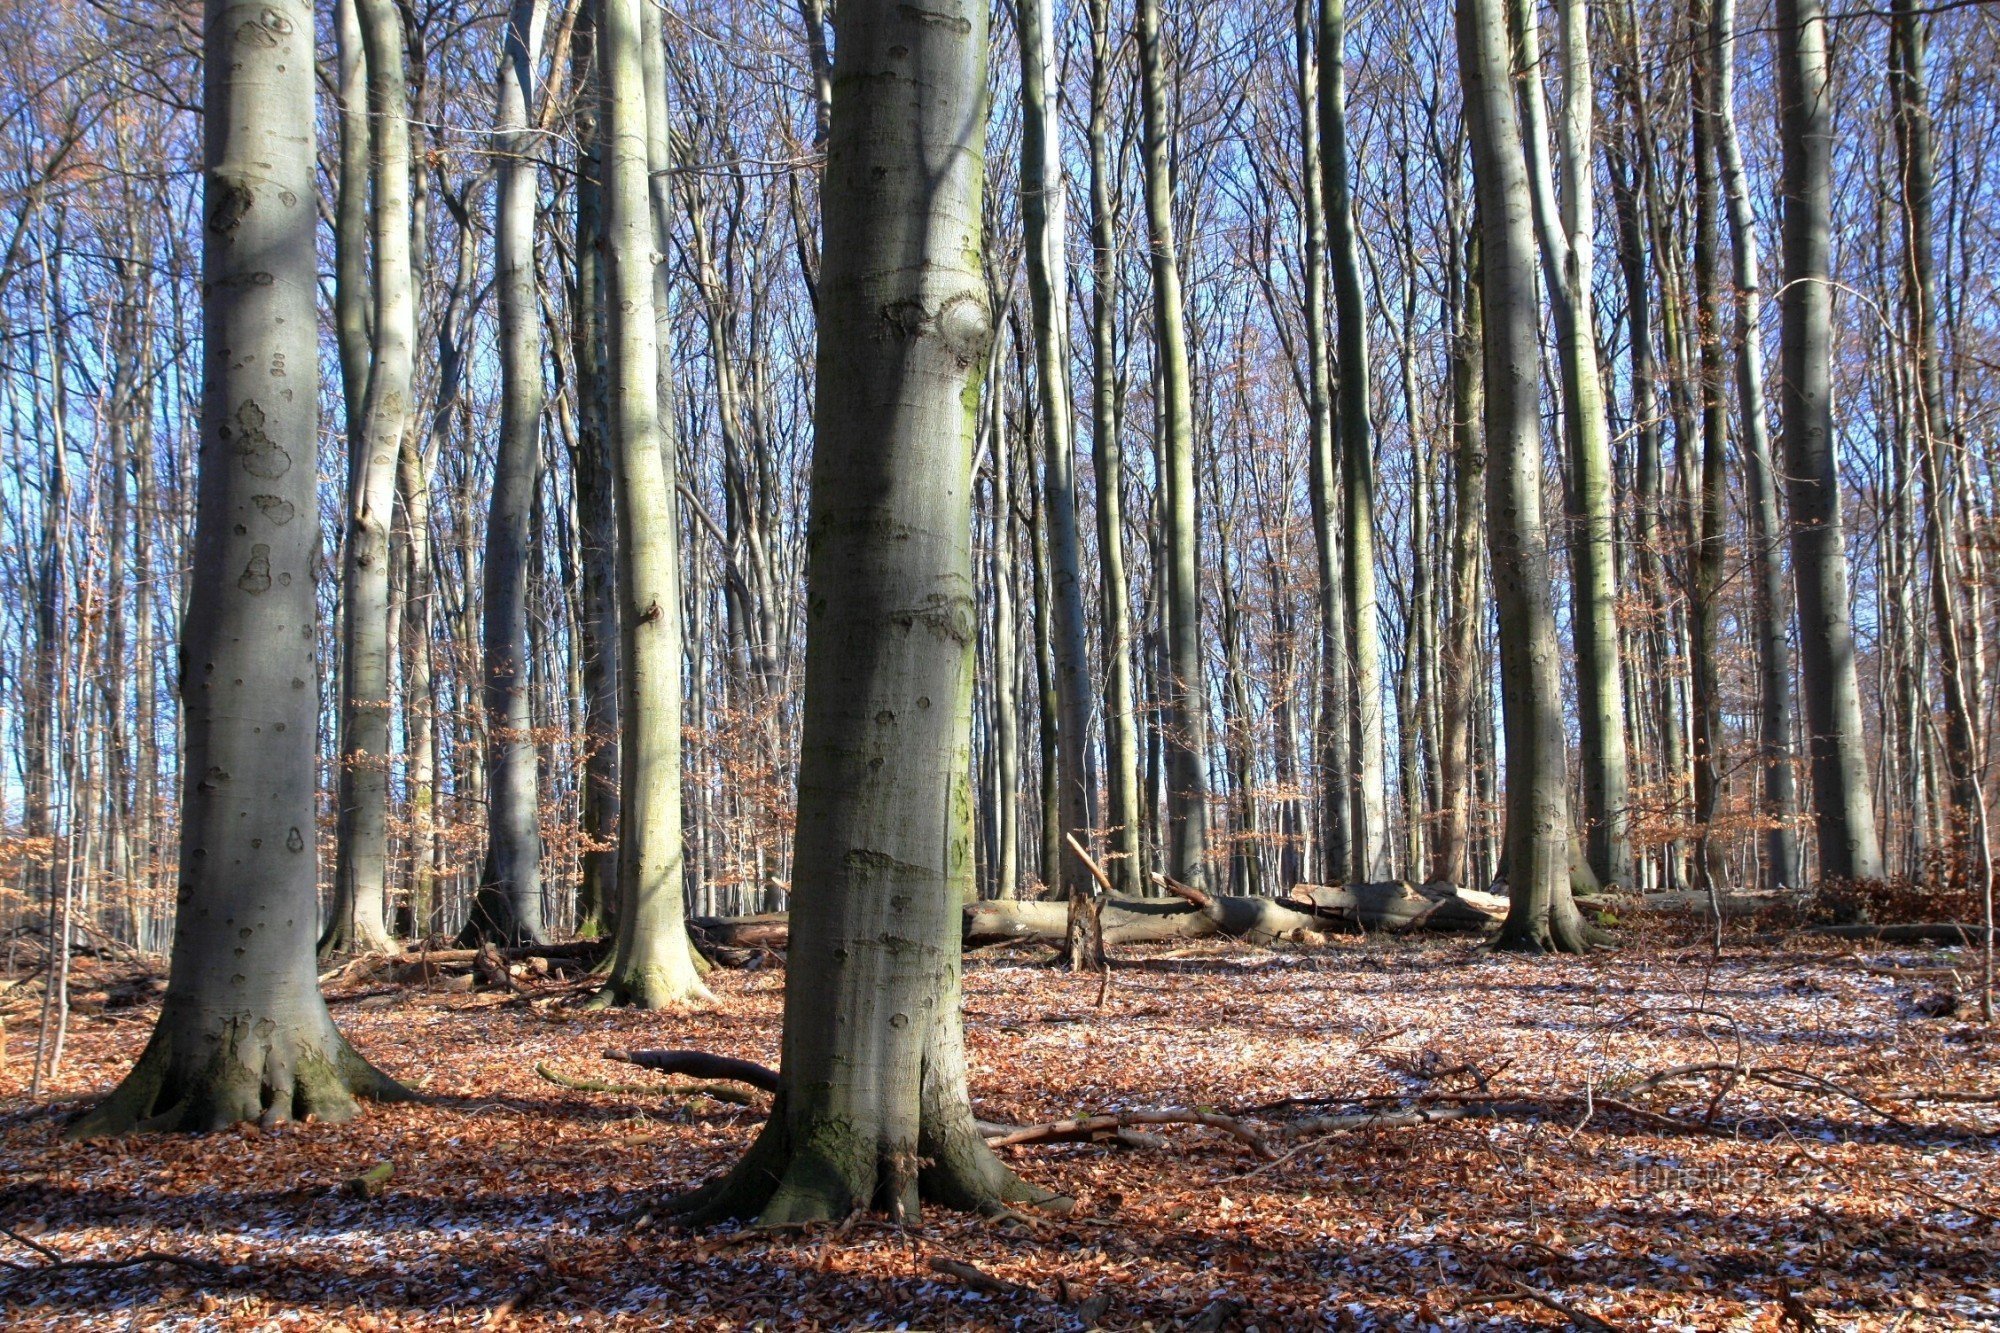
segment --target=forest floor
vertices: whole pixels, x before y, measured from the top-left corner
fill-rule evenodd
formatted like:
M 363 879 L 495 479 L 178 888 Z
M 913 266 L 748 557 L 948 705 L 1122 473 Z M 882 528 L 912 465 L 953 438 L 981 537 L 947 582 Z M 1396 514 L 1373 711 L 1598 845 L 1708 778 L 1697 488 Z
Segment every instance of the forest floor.
M 369 1110 L 352 1124 L 62 1144 L 62 1115 L 112 1086 L 146 1041 L 154 1002 L 75 1017 L 52 1104 L 24 1096 L 34 1024 L 14 1022 L 0 1095 L 0 1327 L 215 1328 L 1165 1329 L 1450 1328 L 1943 1328 L 2000 1322 L 2000 1075 L 1992 1061 L 2000 1030 L 1936 1011 L 1952 990 L 1950 952 L 1801 942 L 1792 951 L 1654 944 L 1583 961 L 1481 954 L 1465 942 L 1335 941 L 1323 948 L 1266 950 L 1228 942 L 1126 954 L 1099 1009 L 1096 978 L 1052 971 L 1018 955 L 970 960 L 964 994 L 975 1106 L 984 1118 L 1025 1124 L 1103 1110 L 1177 1107 L 1239 1113 L 1254 1143 L 1207 1126 L 1155 1127 L 1165 1146 L 1039 1145 L 1001 1150 L 1028 1179 L 1075 1198 L 1075 1211 L 1021 1225 L 935 1211 L 904 1228 L 873 1220 L 785 1235 L 633 1225 L 645 1201 L 704 1181 L 743 1151 L 763 1112 L 705 1098 L 571 1091 L 536 1072 L 632 1085 L 662 1079 L 600 1058 L 605 1047 L 693 1048 L 776 1063 L 782 971 L 718 972 L 719 1008 L 699 1015 L 581 1013 L 565 1002 L 406 990 L 335 993 L 335 1014 L 360 1049 L 430 1100 Z M 1287 1131 L 1296 1118 L 1383 1106 L 1473 1110 L 1453 1122 L 1312 1136 Z M 381 1162 L 394 1174 L 372 1198 L 339 1187 Z M 1694 1064 L 1737 1066 L 1754 1074 L 1688 1073 L 1639 1087 L 1646 1077 Z M 1313 1106 L 1247 1109 L 1298 1096 Z

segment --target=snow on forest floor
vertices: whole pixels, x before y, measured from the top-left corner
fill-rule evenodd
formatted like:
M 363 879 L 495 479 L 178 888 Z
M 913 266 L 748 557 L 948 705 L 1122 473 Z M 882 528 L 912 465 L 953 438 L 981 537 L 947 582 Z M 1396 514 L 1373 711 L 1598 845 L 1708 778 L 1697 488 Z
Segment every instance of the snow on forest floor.
M 1004 1151 L 1028 1179 L 1076 1198 L 1075 1212 L 1024 1226 L 935 1211 L 904 1230 L 873 1221 L 786 1235 L 632 1227 L 639 1205 L 719 1172 L 748 1144 L 762 1113 L 709 1100 L 567 1091 L 535 1070 L 630 1084 L 659 1077 L 599 1058 L 604 1047 L 696 1048 L 775 1063 L 783 974 L 719 972 L 720 1008 L 694 1016 L 589 1013 L 416 990 L 336 999 L 335 1015 L 366 1055 L 434 1100 L 369 1110 L 353 1124 L 62 1145 L 59 1117 L 24 1096 L 34 1025 L 16 1021 L 0 1086 L 0 1224 L 64 1259 L 122 1260 L 153 1251 L 222 1266 L 52 1267 L 19 1240 L 0 1237 L 0 1327 L 317 1328 L 1065 1329 L 1086 1327 L 1077 1307 L 1108 1297 L 1093 1326 L 1118 1329 L 1513 1328 L 1938 1328 L 2000 1322 L 2000 1102 L 1919 1100 L 1920 1092 L 1994 1093 L 1996 1030 L 1923 1013 L 1912 997 L 1950 957 L 1918 950 L 1771 952 L 1636 947 L 1592 960 L 1532 960 L 1478 953 L 1462 942 L 1337 942 L 1323 949 L 1271 952 L 1219 941 L 1166 955 L 1129 950 L 1099 1010 L 1096 981 L 1005 958 L 969 962 L 965 989 L 975 1105 L 984 1118 L 1029 1123 L 1111 1108 L 1245 1108 L 1294 1096 L 1332 1099 L 1254 1118 L 1282 1154 L 1273 1162 L 1213 1128 L 1168 1127 L 1165 1148 L 1033 1145 Z M 55 1096 L 61 1112 L 111 1087 L 144 1044 L 153 1008 L 77 1017 Z M 1286 1138 L 1285 1118 L 1351 1110 L 1355 1098 L 1481 1093 L 1501 1104 L 1492 1116 L 1315 1139 Z M 1798 1071 L 1763 1082 L 1694 1074 L 1621 1096 L 1641 1076 L 1702 1061 Z M 929 1267 L 940 1256 L 1030 1291 L 981 1291 Z M 338 1184 L 383 1161 L 395 1172 L 379 1198 L 345 1195 Z

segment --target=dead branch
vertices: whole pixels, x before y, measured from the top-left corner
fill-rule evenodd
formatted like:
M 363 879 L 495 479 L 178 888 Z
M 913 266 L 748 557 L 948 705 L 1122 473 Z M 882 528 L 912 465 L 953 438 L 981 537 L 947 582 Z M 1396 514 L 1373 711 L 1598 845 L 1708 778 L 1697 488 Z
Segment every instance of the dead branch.
M 628 1050 L 608 1049 L 603 1052 L 604 1058 L 666 1073 L 687 1075 L 694 1078 L 741 1083 L 768 1093 L 778 1092 L 779 1076 L 775 1071 L 751 1061 L 691 1050 Z
M 747 1106 L 755 1104 L 755 1099 L 748 1093 L 725 1083 L 653 1084 L 618 1083 L 564 1075 L 544 1063 L 538 1063 L 535 1068 L 538 1075 L 547 1081 L 569 1090 L 613 1095 L 653 1097 L 692 1096 L 705 1096 L 731 1104 Z

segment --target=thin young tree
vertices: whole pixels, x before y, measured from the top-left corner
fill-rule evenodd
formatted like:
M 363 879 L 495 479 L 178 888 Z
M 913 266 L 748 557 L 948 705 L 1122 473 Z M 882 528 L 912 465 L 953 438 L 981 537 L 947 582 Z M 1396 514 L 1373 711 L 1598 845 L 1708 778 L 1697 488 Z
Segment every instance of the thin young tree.
M 67 1131 L 72 1138 L 140 1130 L 214 1130 L 239 1122 L 348 1118 L 359 1095 L 390 1100 L 407 1094 L 355 1052 L 335 1028 L 318 988 L 314 961 L 316 649 L 318 371 L 312 7 L 301 0 L 270 0 L 253 11 L 210 0 L 204 25 L 203 398 L 192 585 L 181 642 L 184 736 L 180 889 L 167 995 L 149 1044 L 118 1089 Z
M 793 901 L 779 1092 L 764 1130 L 732 1173 L 682 1203 L 694 1218 L 757 1217 L 766 1224 L 808 1223 L 871 1207 L 912 1218 L 923 1201 L 980 1210 L 1034 1195 L 983 1145 L 969 1106 L 960 1007 L 960 911 L 972 874 L 970 717 L 977 618 L 971 552 L 971 470 L 978 375 L 995 328 L 980 264 L 987 10 L 984 0 L 935 0 L 924 10 L 886 0 L 842 0 L 826 168 L 807 597 L 807 654 L 795 877 L 813 888 Z

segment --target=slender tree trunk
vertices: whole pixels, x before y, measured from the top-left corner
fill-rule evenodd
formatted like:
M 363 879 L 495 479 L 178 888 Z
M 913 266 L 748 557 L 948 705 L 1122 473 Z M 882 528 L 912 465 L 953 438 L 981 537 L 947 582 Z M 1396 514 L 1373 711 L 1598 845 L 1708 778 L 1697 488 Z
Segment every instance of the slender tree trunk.
M 1801 656 L 1818 834 L 1820 875 L 1830 879 L 1875 879 L 1883 874 L 1860 710 L 1859 685 L 1840 512 L 1836 441 L 1832 426 L 1832 289 L 1830 282 L 1832 110 L 1826 19 L 1820 0 L 1778 0 L 1775 17 L 1783 172 L 1785 284 L 1782 293 L 1781 413 L 1792 518 L 1792 553 L 1799 594 Z
M 414 360 L 415 300 L 410 228 L 412 202 L 403 22 L 394 0 L 356 0 L 366 56 L 373 193 L 370 233 L 374 252 L 372 354 L 360 431 L 350 431 L 348 492 L 342 590 L 345 603 L 336 881 L 329 919 L 319 941 L 320 954 L 385 950 L 391 946 L 384 924 L 388 855 L 388 807 L 391 754 L 390 610 L 391 536 L 398 457 L 409 421 Z
M 572 67 L 577 99 L 578 172 L 575 207 L 574 286 L 571 296 L 571 343 L 577 425 L 573 470 L 580 555 L 580 641 L 585 703 L 585 754 L 582 781 L 582 832 L 586 842 L 578 894 L 578 935 L 601 936 L 613 929 L 618 906 L 618 849 L 620 757 L 619 604 L 617 593 L 618 526 L 615 467 L 606 425 L 605 325 L 599 98 L 595 0 L 584 0 L 572 38 Z
M 1582 952 L 1590 941 L 1569 889 L 1570 824 L 1559 659 L 1547 534 L 1542 512 L 1539 345 L 1531 191 L 1514 99 L 1506 0 L 1457 0 L 1457 37 L 1481 226 L 1481 279 L 1484 333 L 1487 528 L 1500 627 L 1500 672 L 1505 726 L 1506 792 L 1505 866 L 1511 902 L 1499 947 L 1543 951 Z
M 1039 400 L 1045 451 L 1043 508 L 1049 565 L 1057 714 L 1060 833 L 1085 841 L 1095 825 L 1096 775 L 1087 736 L 1092 708 L 1075 480 L 1074 410 L 1070 374 L 1068 258 L 1066 252 L 1066 185 L 1061 162 L 1059 89 L 1048 80 L 1055 63 L 1055 35 L 1051 0 L 1017 0 L 1022 69 L 1021 90 L 1022 120 L 1020 199 Z M 1060 889 L 1070 896 L 1096 893 L 1095 881 L 1073 854 L 1063 854 Z
M 1779 558 L 1782 524 L 1769 434 L 1761 321 L 1762 289 L 1755 219 L 1734 116 L 1735 0 L 1714 0 L 1717 135 L 1730 231 L 1733 285 L 1736 293 L 1736 380 L 1742 456 L 1748 477 L 1749 545 L 1754 586 L 1760 690 L 1760 750 L 1763 757 L 1762 814 L 1767 823 L 1764 839 L 1766 885 L 1796 890 L 1804 886 L 1798 838 L 1798 803 L 1792 739 L 1795 723 L 1792 655 L 1788 630 L 1793 618 L 1791 595 Z
M 1960 602 L 1967 594 L 1955 531 L 1955 473 L 1949 457 L 1958 448 L 1945 394 L 1938 325 L 1933 228 L 1934 143 L 1926 73 L 1926 34 L 1912 0 L 1892 0 L 1890 88 L 1898 152 L 1904 226 L 1903 287 L 1910 346 L 1914 353 L 1913 400 L 1925 509 L 1924 546 L 1945 713 L 1942 754 L 1949 805 L 1949 833 L 1973 882 L 1990 877 L 1978 741 L 1979 724 L 1966 661 L 1966 635 Z
M 1568 461 L 1567 505 L 1585 830 L 1589 864 L 1602 883 L 1623 885 L 1632 882 L 1628 770 L 1617 616 L 1618 595 L 1609 421 L 1597 355 L 1594 296 L 1593 84 L 1586 0 L 1557 0 L 1563 102 L 1558 128 L 1560 182 L 1547 154 L 1540 42 L 1534 4 L 1518 0 L 1509 7 L 1515 24 L 1516 64 L 1532 72 L 1521 88 L 1522 125 L 1544 273 L 1555 327 Z
M 1484 407 L 1482 269 L 1476 225 L 1466 244 L 1465 278 L 1451 352 L 1451 389 L 1453 446 L 1452 519 L 1449 574 L 1450 608 L 1442 657 L 1445 689 L 1440 750 L 1444 796 L 1436 857 L 1429 879 L 1464 885 L 1474 880 L 1470 843 L 1469 805 L 1477 794 L 1472 782 L 1474 702 L 1487 685 L 1480 669 L 1480 627 L 1486 612 L 1480 555 L 1486 460 L 1483 420 Z
M 483 702 L 487 717 L 488 847 L 481 883 L 459 942 L 469 944 L 484 938 L 513 945 L 543 938 L 538 770 L 529 675 L 528 582 L 534 503 L 541 475 L 542 348 L 538 274 L 535 260 L 536 138 L 529 130 L 530 108 L 534 105 L 548 0 L 514 0 L 505 29 L 496 116 L 497 176 L 495 231 L 501 385 L 501 420 L 490 504 L 484 569 Z
M 342 378 L 344 422 L 351 449 L 364 417 L 370 360 L 369 301 L 367 289 L 368 193 L 370 170 L 370 122 L 368 114 L 367 65 L 356 0 L 335 0 L 336 76 L 338 96 L 338 154 L 335 180 L 334 221 L 334 311 L 337 348 Z
M 1134 702 L 1130 593 L 1124 564 L 1123 469 L 1116 341 L 1119 270 L 1115 184 L 1109 146 L 1109 99 L 1111 72 L 1110 0 L 1089 0 L 1092 46 L 1089 125 L 1092 269 L 1092 442 L 1095 479 L 1104 687 L 1107 819 L 1110 845 L 1109 871 L 1123 896 L 1142 896 L 1147 886 L 1137 723 Z
M 1174 232 L 1167 74 L 1158 0 L 1137 0 L 1147 229 L 1154 292 L 1153 317 L 1159 388 L 1158 434 L 1163 462 L 1163 502 L 1165 531 L 1164 596 L 1167 678 L 1163 683 L 1168 708 L 1164 722 L 1167 812 L 1163 838 L 1168 874 L 1195 888 L 1207 887 L 1208 701 L 1203 662 L 1191 381 L 1179 262 Z
M 1320 0 L 1318 96 L 1323 168 L 1321 181 L 1331 283 L 1336 316 L 1337 392 L 1337 438 L 1342 470 L 1342 557 L 1346 627 L 1351 667 L 1347 699 L 1351 774 L 1350 877 L 1358 882 L 1375 882 L 1390 877 L 1385 747 L 1375 566 L 1375 482 L 1366 309 L 1358 239 L 1353 211 L 1345 110 L 1344 0 Z
M 618 934 L 607 981 L 595 1002 L 655 1008 L 707 1001 L 685 931 L 681 807 L 681 601 L 679 597 L 677 503 L 665 464 L 655 309 L 656 214 L 648 183 L 651 167 L 645 45 L 660 40 L 656 16 L 642 0 L 599 0 L 598 28 L 604 179 L 608 388 L 608 426 L 616 468 L 619 547 L 622 747 Z
M 1311 0 L 1294 0 L 1294 37 L 1297 56 L 1302 164 L 1302 207 L 1306 321 L 1309 493 L 1318 570 L 1319 666 L 1320 693 L 1316 734 L 1322 793 L 1322 877 L 1328 882 L 1344 882 L 1351 874 L 1352 803 L 1349 796 L 1349 735 L 1345 708 L 1349 662 L 1346 650 L 1346 602 L 1341 566 L 1339 526 L 1340 488 L 1333 423 L 1331 373 L 1326 335 L 1328 329 L 1324 176 L 1319 111 L 1320 74 Z
M 1724 386 L 1719 249 L 1720 183 L 1714 109 L 1718 92 L 1713 66 L 1713 34 L 1709 0 L 1692 0 L 1689 27 L 1696 49 L 1689 86 L 1695 183 L 1694 272 L 1694 320 L 1698 354 L 1698 394 L 1701 411 L 1701 477 L 1689 595 L 1693 712 L 1695 821 L 1698 827 L 1696 869 L 1698 887 L 1715 892 L 1721 886 L 1723 850 L 1717 839 L 1725 760 L 1722 687 L 1718 659 L 1719 622 L 1727 556 L 1727 474 L 1728 417 Z
M 314 968 L 316 637 L 318 371 L 313 140 L 313 12 L 298 0 L 271 0 L 253 13 L 212 0 L 204 21 L 203 399 L 192 596 L 183 627 L 181 691 L 186 722 L 179 905 L 167 995 L 150 1042 L 119 1088 L 66 1132 L 71 1139 L 136 1130 L 214 1130 L 245 1120 L 342 1119 L 353 1115 L 355 1096 L 400 1097 L 404 1090 L 364 1061 L 338 1033 L 319 994 Z
M 996 896 L 1006 900 L 1020 897 L 1020 723 L 1016 688 L 1019 648 L 1015 601 L 1016 580 L 1013 463 L 1014 452 L 1009 437 L 997 355 L 988 357 L 986 398 L 992 448 L 992 482 L 993 516 L 991 575 L 994 604 L 993 662 L 994 728 L 991 743 L 996 750 L 997 780 L 994 796 Z M 1000 292 L 989 290 L 989 301 L 998 301 Z
M 986 1149 L 971 1118 L 960 1012 L 960 909 L 972 870 L 969 740 L 975 624 L 970 523 L 977 372 L 994 329 L 980 268 L 986 5 L 939 0 L 923 12 L 885 0 L 842 0 L 827 173 L 808 588 L 808 641 L 795 876 L 815 888 L 793 903 L 780 1086 L 764 1131 L 730 1176 L 688 1201 L 697 1216 L 757 1216 L 768 1225 L 836 1218 L 867 1206 L 912 1218 L 922 1201 L 986 1210 L 1033 1194 Z M 927 114 L 908 114 L 919 89 Z

